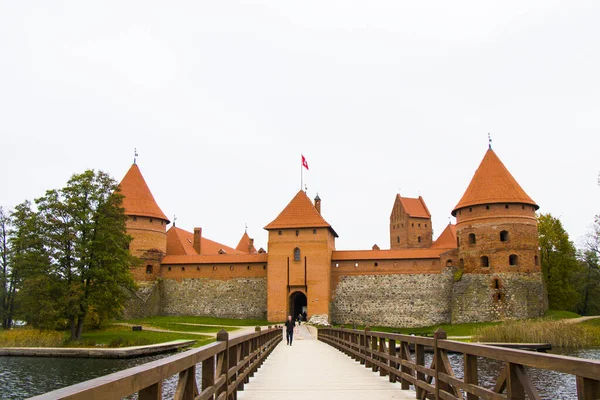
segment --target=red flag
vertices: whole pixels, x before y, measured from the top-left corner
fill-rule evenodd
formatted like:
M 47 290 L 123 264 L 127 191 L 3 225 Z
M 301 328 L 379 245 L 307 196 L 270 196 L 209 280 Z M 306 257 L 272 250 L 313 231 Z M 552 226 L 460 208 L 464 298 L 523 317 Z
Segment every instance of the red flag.
M 308 170 L 309 170 L 308 164 L 305 157 L 302 155 L 301 154 L 302 160 L 301 158 L 302 166 Z

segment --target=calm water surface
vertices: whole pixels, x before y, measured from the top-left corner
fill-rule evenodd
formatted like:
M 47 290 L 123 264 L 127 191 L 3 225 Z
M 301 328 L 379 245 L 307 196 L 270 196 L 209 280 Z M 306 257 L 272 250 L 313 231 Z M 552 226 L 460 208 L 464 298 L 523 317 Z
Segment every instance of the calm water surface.
M 122 360 L 100 359 L 86 359 L 19 357 L 0 357 L 0 399 L 23 399 L 94 378 L 129 368 L 165 357 L 170 354 Z M 574 376 L 547 371 L 526 368 L 529 375 L 543 399 L 562 400 L 576 399 L 576 385 Z M 500 362 L 479 359 L 479 368 L 480 384 L 492 388 L 502 367 Z M 577 350 L 562 350 L 560 354 L 591 359 L 600 359 L 600 348 Z M 173 376 L 164 382 L 163 393 L 165 398 L 172 398 L 177 381 L 177 376 Z M 462 355 L 450 355 L 450 360 L 457 377 L 462 378 Z M 429 366 L 431 359 L 431 354 L 426 354 L 426 362 Z M 198 364 L 197 369 L 197 377 L 200 382 L 201 370 Z M 135 395 L 130 397 L 135 400 Z

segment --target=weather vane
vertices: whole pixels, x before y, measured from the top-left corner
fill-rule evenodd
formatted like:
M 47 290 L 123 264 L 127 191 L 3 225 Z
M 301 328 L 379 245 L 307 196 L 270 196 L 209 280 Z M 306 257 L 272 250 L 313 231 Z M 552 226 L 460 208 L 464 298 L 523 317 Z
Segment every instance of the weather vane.
M 247 223 L 245 223 L 245 231 L 247 234 L 247 230 L 248 226 Z
M 138 158 L 137 148 L 134 148 L 134 164 L 136 164 L 137 156 Z
M 176 220 L 177 220 L 176 214 L 174 214 L 173 219 L 173 226 L 177 225 L 176 224 Z
M 492 147 L 492 142 L 491 135 L 492 134 L 488 133 L 488 138 L 489 148 L 491 151 Z

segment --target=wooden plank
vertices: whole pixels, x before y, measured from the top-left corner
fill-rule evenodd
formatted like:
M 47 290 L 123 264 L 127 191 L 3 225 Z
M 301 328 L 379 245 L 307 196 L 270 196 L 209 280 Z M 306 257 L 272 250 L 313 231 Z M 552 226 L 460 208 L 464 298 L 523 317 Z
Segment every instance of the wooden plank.
M 480 398 L 488 400 L 505 400 L 506 396 L 503 395 L 473 384 L 466 383 L 454 377 L 449 376 L 441 373 L 441 379 L 445 380 L 452 385 L 460 389 L 465 391 L 467 395 L 471 394 L 475 396 L 474 398 L 476 399 Z
M 516 375 L 529 399 L 530 400 L 541 400 L 541 397 L 528 376 L 522 365 L 516 365 L 515 368 Z
M 396 341 L 393 339 L 389 339 L 388 348 L 388 352 L 390 369 L 396 369 L 398 368 L 398 364 L 393 360 L 396 356 Z M 389 376 L 389 382 L 393 382 L 392 383 L 396 382 L 396 376 L 394 373 L 390 373 Z
M 138 396 L 138 400 L 162 400 L 162 381 L 154 384 L 139 391 Z
M 507 370 L 506 365 L 499 375 L 496 383 L 494 387 L 493 391 L 497 393 L 501 393 L 505 390 L 507 382 L 506 378 Z
M 468 354 L 464 354 L 464 382 L 478 387 L 478 376 L 477 361 L 477 357 Z M 477 400 L 479 396 L 471 392 L 467 392 L 466 400 Z
M 507 363 L 505 369 L 507 371 L 506 376 L 506 382 L 507 398 L 512 400 L 513 399 L 525 399 L 525 391 L 523 385 L 519 379 L 517 371 L 520 365 L 511 363 Z
M 415 347 L 415 361 L 416 367 L 415 365 L 417 383 L 425 381 L 425 374 L 428 373 L 420 368 L 426 369 L 424 367 L 425 363 L 424 356 L 424 345 L 417 344 Z M 416 392 L 416 396 L 419 400 L 422 397 L 424 390 L 421 386 L 415 385 Z
M 595 380 L 577 376 L 579 377 L 576 378 L 578 400 L 589 400 L 596 399 L 600 398 L 600 380 Z
M 378 354 L 382 354 L 383 357 L 380 357 L 380 360 L 389 366 L 389 361 L 387 360 L 384 361 L 385 357 L 386 359 L 387 354 L 385 354 L 386 350 L 385 338 L 381 338 L 380 337 L 379 342 Z M 388 372 L 387 368 L 380 368 L 379 373 L 380 376 L 387 376 Z

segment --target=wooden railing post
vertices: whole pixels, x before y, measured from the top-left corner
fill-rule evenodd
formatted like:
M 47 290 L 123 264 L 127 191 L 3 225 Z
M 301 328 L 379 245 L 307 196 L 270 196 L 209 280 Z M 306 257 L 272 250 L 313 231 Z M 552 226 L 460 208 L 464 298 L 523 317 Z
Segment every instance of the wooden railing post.
M 379 338 L 379 345 L 378 349 L 379 353 L 386 353 L 386 349 L 385 338 Z M 379 375 L 382 376 L 387 376 L 389 371 L 385 368 L 378 367 L 379 369 Z M 384 358 L 379 357 L 379 359 L 382 363 L 384 359 L 386 364 L 389 365 L 389 361 L 388 363 Z
M 478 386 L 477 357 L 469 354 L 464 353 L 464 382 Z M 467 393 L 467 400 L 477 400 L 479 397 L 471 393 Z
M 365 327 L 364 331 L 364 352 L 365 362 L 364 364 L 366 368 L 371 368 L 372 364 L 370 361 L 370 350 L 371 342 L 370 344 L 371 339 L 369 333 L 370 335 L 371 328 L 369 327 Z
M 238 357 L 240 344 L 238 344 L 228 348 L 228 370 L 237 366 L 239 359 Z M 231 400 L 237 400 L 237 388 L 232 388 L 234 389 L 228 392 L 228 398 Z M 234 373 L 229 379 L 231 383 L 235 382 L 237 378 L 237 373 Z M 229 376 L 229 371 L 228 374 Z
M 224 385 L 219 388 L 216 393 L 217 399 L 221 393 L 225 392 L 226 399 L 229 393 L 228 389 L 229 381 L 228 377 L 229 363 L 228 350 L 229 352 L 228 333 L 222 329 L 217 334 L 216 340 L 219 342 L 226 342 L 226 347 L 224 351 L 218 354 L 217 361 L 217 373 L 219 377 L 225 375 L 225 381 Z
M 214 356 L 206 359 L 202 361 L 202 378 L 201 389 L 202 391 L 214 385 L 215 381 L 215 367 L 216 359 Z
M 415 364 L 424 368 L 425 364 L 425 352 L 424 345 L 420 344 L 415 344 Z M 419 387 L 420 386 L 415 385 L 416 397 L 419 399 L 423 398 L 424 389 Z M 416 377 L 418 381 L 425 382 L 425 373 L 417 371 Z
M 156 383 L 139 391 L 138 396 L 139 400 L 162 400 L 162 380 Z
M 378 358 L 378 357 L 374 355 L 378 348 L 377 341 L 378 343 L 378 337 L 374 335 L 372 335 L 371 340 L 371 347 L 372 353 L 371 351 L 371 356 L 374 361 L 379 359 Z M 372 369 L 373 373 L 378 371 L 378 366 L 374 363 L 372 363 Z
M 198 394 L 198 390 L 195 377 L 196 373 L 196 369 L 195 365 L 185 370 L 180 372 L 179 376 L 179 380 L 177 385 L 175 394 L 174 398 L 184 400 L 193 400 Z
M 435 368 L 434 373 L 435 383 L 434 396 L 436 400 L 440 398 L 440 391 L 441 383 L 439 379 L 439 372 L 443 364 L 442 353 L 441 349 L 439 349 L 438 344 L 438 340 L 442 339 L 446 339 L 446 332 L 439 328 L 434 334 L 434 358 Z
M 391 360 L 389 362 L 390 367 L 389 380 L 389 382 L 395 383 L 396 381 L 395 369 L 397 369 L 398 365 L 397 363 Z M 388 355 L 391 357 L 396 357 L 397 352 L 396 351 L 396 340 L 394 339 L 389 339 L 388 346 Z
M 578 376 L 577 375 L 576 379 L 578 400 L 586 400 L 597 399 L 600 395 L 600 380 L 595 380 Z

